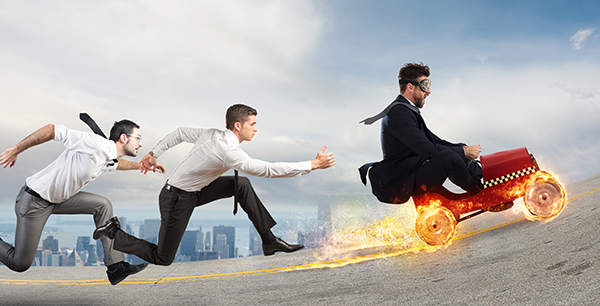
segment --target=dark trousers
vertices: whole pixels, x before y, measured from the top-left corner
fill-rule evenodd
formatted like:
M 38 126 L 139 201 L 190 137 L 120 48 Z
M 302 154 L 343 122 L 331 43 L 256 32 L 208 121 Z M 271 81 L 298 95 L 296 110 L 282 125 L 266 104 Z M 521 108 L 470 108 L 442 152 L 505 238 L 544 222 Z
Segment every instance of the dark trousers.
M 414 174 L 415 180 L 413 195 L 419 195 L 434 191 L 440 188 L 447 178 L 452 182 L 466 191 L 472 193 L 476 193 L 482 190 L 483 187 L 481 182 L 482 172 L 481 167 L 475 162 L 470 162 L 470 160 L 462 157 L 452 150 L 444 150 L 418 168 Z
M 163 187 L 159 196 L 159 206 L 161 214 L 161 224 L 157 245 L 127 234 L 121 230 L 117 231 L 114 240 L 114 249 L 126 253 L 135 255 L 151 263 L 158 265 L 170 265 L 174 259 L 183 235 L 186 229 L 194 208 L 219 199 L 232 197 L 234 193 L 234 178 L 230 176 L 222 176 L 197 192 L 187 192 L 174 188 Z M 276 223 L 256 194 L 248 178 L 239 176 L 238 183 L 238 199 L 241 207 L 246 213 L 259 233 L 263 234 L 270 230 Z

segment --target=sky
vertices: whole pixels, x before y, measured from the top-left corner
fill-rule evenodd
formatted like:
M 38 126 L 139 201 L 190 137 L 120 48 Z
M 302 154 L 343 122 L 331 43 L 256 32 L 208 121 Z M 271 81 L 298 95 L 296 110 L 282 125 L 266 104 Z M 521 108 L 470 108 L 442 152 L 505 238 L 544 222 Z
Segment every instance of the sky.
M 314 212 L 319 203 L 346 197 L 376 202 L 368 187 L 362 186 L 357 170 L 362 164 L 383 158 L 379 142 L 380 122 L 368 127 L 357 122 L 384 109 L 398 95 L 397 73 L 407 62 L 423 62 L 431 67 L 432 92 L 421 111 L 430 130 L 447 141 L 482 145 L 482 155 L 522 147 L 529 147 L 543 170 L 554 172 L 565 186 L 600 172 L 600 119 L 600 3 L 596 1 L 322 1 L 17 1 L 0 0 L 0 151 L 5 150 L 48 123 L 64 125 L 72 129 L 89 130 L 77 117 L 80 112 L 88 112 L 107 133 L 114 121 L 127 118 L 139 124 L 144 143 L 136 162 L 167 134 L 180 126 L 224 129 L 224 112 L 231 104 L 242 103 L 258 109 L 258 132 L 253 140 L 240 145 L 252 157 L 266 161 L 283 162 L 312 160 L 324 145 L 336 156 L 336 166 L 297 178 L 275 179 L 250 178 L 265 205 L 272 211 Z M 158 214 L 157 195 L 168 176 L 192 146 L 183 143 L 158 158 L 168 173 L 143 175 L 136 171 L 106 173 L 84 189 L 108 197 L 118 212 L 150 210 Z M 59 155 L 64 147 L 54 141 L 23 151 L 13 168 L 0 169 L 0 211 L 12 211 L 15 197 L 27 177 L 42 169 Z M 231 211 L 233 201 L 224 199 L 210 208 Z

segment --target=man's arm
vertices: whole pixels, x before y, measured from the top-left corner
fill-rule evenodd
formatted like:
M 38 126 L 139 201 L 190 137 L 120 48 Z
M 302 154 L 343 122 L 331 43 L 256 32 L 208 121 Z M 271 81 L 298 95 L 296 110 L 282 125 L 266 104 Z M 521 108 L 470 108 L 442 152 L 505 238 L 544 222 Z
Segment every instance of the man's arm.
M 228 167 L 239 171 L 249 175 L 266 178 L 272 178 L 295 177 L 307 174 L 313 170 L 329 168 L 335 164 L 333 153 L 324 154 L 326 146 L 317 153 L 317 157 L 313 160 L 300 162 L 268 162 L 252 158 L 238 147 L 228 151 L 223 159 Z
M 183 142 L 195 143 L 205 130 L 206 129 L 194 128 L 184 128 L 180 127 L 165 136 L 150 152 L 150 153 L 143 157 L 139 164 L 139 168 L 142 173 L 146 174 L 149 169 L 154 172 L 158 171 L 164 174 L 165 168 L 157 163 L 157 158 L 163 153 L 173 147 Z
M 431 132 L 425 126 L 421 127 L 419 125 L 419 119 L 416 114 L 415 114 L 403 106 L 396 106 L 387 114 L 390 118 L 388 121 L 388 130 L 392 135 L 403 143 L 411 150 L 424 159 L 429 159 L 446 149 L 452 150 L 459 154 L 463 154 L 465 153 L 462 146 L 456 144 L 444 145 L 443 142 L 437 143 L 426 137 L 426 132 Z M 440 138 L 431 133 L 432 137 L 436 140 Z
M 139 168 L 139 163 L 121 159 L 118 159 L 117 167 L 116 170 L 134 170 Z
M 54 124 L 48 124 L 28 136 L 16 145 L 4 151 L 0 156 L 0 164 L 4 169 L 8 166 L 11 167 L 15 164 L 17 159 L 17 155 L 31 147 L 47 142 L 54 139 L 55 135 L 54 128 Z
M 140 163 L 121 159 L 119 159 L 119 161 L 117 165 L 117 170 L 135 170 L 140 169 Z M 154 172 L 165 173 L 165 169 L 163 165 L 159 164 L 155 164 L 147 169 Z

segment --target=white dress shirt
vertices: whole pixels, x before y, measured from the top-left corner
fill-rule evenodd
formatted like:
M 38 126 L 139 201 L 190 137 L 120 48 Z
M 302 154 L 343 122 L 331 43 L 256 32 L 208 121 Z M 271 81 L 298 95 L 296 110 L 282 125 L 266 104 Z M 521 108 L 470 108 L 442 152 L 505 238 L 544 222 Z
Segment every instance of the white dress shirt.
M 179 128 L 163 138 L 152 150 L 157 157 L 169 149 L 183 142 L 194 143 L 193 147 L 182 162 L 174 171 L 168 179 L 168 184 L 183 190 L 190 192 L 198 191 L 212 182 L 230 169 L 234 169 L 249 175 L 268 178 L 287 177 L 294 177 L 303 175 L 311 172 L 311 161 L 288 163 L 271 163 L 251 158 L 240 148 L 238 137 L 230 130 L 194 128 Z
M 117 158 L 117 151 L 115 142 L 92 133 L 69 129 L 61 125 L 54 125 L 54 140 L 63 144 L 66 148 L 58 158 L 42 170 L 26 179 L 26 184 L 43 198 L 52 203 L 61 203 L 68 199 L 98 177 L 104 172 L 116 169 L 117 165 L 113 160 Z

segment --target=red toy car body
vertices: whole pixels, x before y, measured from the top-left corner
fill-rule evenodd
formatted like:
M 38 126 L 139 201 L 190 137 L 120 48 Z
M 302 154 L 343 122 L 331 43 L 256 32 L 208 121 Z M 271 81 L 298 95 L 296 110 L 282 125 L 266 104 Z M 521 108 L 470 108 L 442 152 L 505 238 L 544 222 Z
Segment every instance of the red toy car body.
M 486 211 L 494 211 L 494 207 L 499 207 L 505 203 L 509 203 L 523 196 L 526 208 L 534 215 L 543 218 L 550 218 L 556 216 L 563 208 L 565 201 L 565 193 L 563 188 L 550 173 L 541 171 L 535 159 L 527 147 L 480 156 L 483 174 L 484 190 L 470 197 L 467 193 L 461 194 L 455 194 L 442 187 L 436 192 L 412 197 L 418 213 L 415 228 L 420 238 L 430 245 L 440 245 L 446 243 L 454 236 L 457 223 Z

